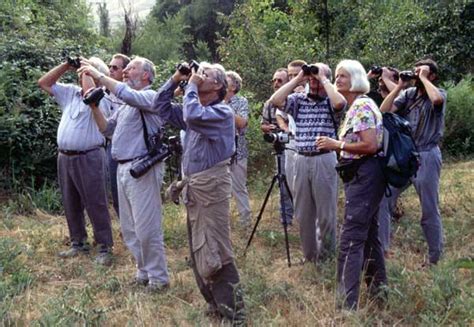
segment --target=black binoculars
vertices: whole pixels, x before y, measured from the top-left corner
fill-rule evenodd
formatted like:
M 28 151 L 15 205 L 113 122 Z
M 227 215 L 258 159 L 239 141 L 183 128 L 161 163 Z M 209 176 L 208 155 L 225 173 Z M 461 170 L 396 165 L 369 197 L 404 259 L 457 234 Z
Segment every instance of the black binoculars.
M 382 67 L 374 65 L 374 66 L 371 67 L 370 70 L 373 74 L 377 75 L 381 75 L 382 73 Z
M 179 72 L 184 75 L 188 75 L 192 73 L 192 71 L 193 67 L 196 71 L 199 69 L 199 63 L 198 63 L 194 60 L 193 60 L 189 63 L 181 63 L 176 66 L 178 67 L 176 67 Z
M 83 99 L 84 104 L 88 105 L 93 104 L 98 105 L 101 99 L 104 97 L 105 93 L 103 89 L 104 88 L 97 87 L 99 88 L 96 88 L 87 94 Z
M 69 65 L 77 69 L 81 67 L 81 61 L 79 57 L 77 57 L 73 58 L 68 56 L 66 58 L 68 65 Z
M 419 78 L 418 77 L 413 71 L 406 70 L 408 71 L 403 71 L 399 73 L 399 77 L 402 81 L 406 82 L 411 80 L 415 80 Z
M 308 75 L 312 74 L 315 75 L 319 73 L 319 69 L 318 66 L 314 65 L 310 65 L 304 64 L 302 67 L 302 69 L 304 73 L 304 75 Z

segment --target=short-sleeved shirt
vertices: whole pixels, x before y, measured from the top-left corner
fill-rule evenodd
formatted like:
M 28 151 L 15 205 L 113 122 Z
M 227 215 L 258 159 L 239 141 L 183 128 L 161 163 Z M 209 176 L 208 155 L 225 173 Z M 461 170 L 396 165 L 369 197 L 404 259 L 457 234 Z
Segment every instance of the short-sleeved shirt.
M 79 86 L 71 84 L 56 83 L 52 85 L 51 91 L 62 112 L 62 114 L 57 133 L 57 142 L 59 150 L 86 151 L 104 145 L 105 140 L 102 134 L 101 134 L 95 121 L 90 107 L 83 103 L 83 97 Z M 106 107 L 106 102 L 100 102 L 99 108 L 106 117 L 109 113 Z
M 346 113 L 345 119 L 340 130 L 340 139 L 347 144 L 356 143 L 361 141 L 360 136 L 356 133 L 371 129 L 376 129 L 376 134 L 377 148 L 381 149 L 383 145 L 383 130 L 382 115 L 379 109 L 373 100 L 365 96 L 361 96 L 356 99 Z M 341 158 L 348 159 L 360 159 L 365 155 L 356 154 L 345 151 L 340 151 Z
M 295 137 L 296 143 L 296 147 L 299 152 L 319 152 L 319 151 L 315 143 L 317 136 L 325 136 L 333 138 L 336 138 L 336 133 L 335 124 L 329 99 L 326 96 L 325 98 L 313 99 L 302 93 L 293 93 L 288 96 L 285 106 L 282 110 L 292 115 L 295 121 L 296 129 Z
M 248 103 L 247 99 L 244 97 L 235 95 L 230 99 L 229 104 L 233 111 L 235 115 L 237 115 L 247 120 L 248 121 L 249 112 Z M 245 136 L 247 130 L 247 126 L 241 129 L 236 128 L 236 159 L 240 160 L 244 158 L 248 158 L 248 153 L 247 142 Z
M 443 98 L 443 103 L 435 107 L 425 92 L 422 96 L 417 94 L 417 89 L 413 87 L 405 90 L 395 99 L 394 104 L 398 109 L 396 113 L 408 120 L 412 128 L 412 135 L 419 151 L 426 151 L 438 145 L 443 135 L 447 95 L 445 90 L 438 88 Z
M 270 103 L 270 101 L 266 101 L 263 107 L 261 120 L 261 124 L 275 124 L 277 123 L 276 118 L 276 112 L 277 108 Z

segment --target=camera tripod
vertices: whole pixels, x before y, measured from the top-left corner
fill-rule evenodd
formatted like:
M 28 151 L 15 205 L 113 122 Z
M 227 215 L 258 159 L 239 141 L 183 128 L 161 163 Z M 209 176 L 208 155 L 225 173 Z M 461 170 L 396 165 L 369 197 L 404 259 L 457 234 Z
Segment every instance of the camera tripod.
M 285 202 L 282 196 L 282 188 L 284 187 L 288 193 L 290 198 L 291 203 L 293 204 L 293 198 L 287 183 L 286 175 L 283 172 L 283 159 L 285 147 L 282 143 L 278 142 L 274 142 L 274 148 L 276 152 L 277 173 L 273 176 L 271 184 L 266 194 L 266 196 L 258 214 L 257 219 L 251 234 L 244 251 L 245 256 L 247 251 L 250 245 L 259 223 L 262 217 L 265 207 L 270 196 L 274 186 L 277 181 L 280 192 L 280 210 L 281 222 L 284 230 L 286 251 L 288 264 L 288 267 L 291 267 L 290 250 L 289 248 L 288 231 L 287 232 L 288 222 L 285 213 L 286 213 Z

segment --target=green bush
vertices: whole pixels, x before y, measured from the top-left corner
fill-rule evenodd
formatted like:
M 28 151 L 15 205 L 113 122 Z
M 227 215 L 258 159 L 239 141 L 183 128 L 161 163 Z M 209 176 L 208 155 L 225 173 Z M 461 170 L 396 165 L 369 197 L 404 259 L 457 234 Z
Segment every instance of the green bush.
M 474 130 L 472 126 L 474 126 L 474 113 L 472 109 L 474 102 L 474 83 L 472 75 L 468 75 L 456 85 L 450 83 L 447 87 L 448 96 L 445 120 L 445 127 L 443 143 L 443 150 L 450 155 L 460 156 L 461 155 L 472 155 L 474 152 Z

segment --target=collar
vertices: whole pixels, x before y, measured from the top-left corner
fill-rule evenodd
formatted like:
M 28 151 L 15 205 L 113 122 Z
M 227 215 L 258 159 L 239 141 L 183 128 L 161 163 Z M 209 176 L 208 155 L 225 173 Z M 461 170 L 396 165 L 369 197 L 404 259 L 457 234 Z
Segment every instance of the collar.
M 310 99 L 311 99 L 316 102 L 321 102 L 325 100 L 326 98 L 327 97 L 322 97 L 317 94 L 315 94 L 307 93 L 306 96 Z

